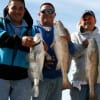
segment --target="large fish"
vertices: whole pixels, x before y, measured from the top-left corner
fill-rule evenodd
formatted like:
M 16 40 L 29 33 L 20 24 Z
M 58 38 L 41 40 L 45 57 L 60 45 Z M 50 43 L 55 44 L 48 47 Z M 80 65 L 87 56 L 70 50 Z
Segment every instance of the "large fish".
M 34 37 L 34 42 L 35 40 L 36 44 L 35 46 L 30 48 L 30 52 L 28 58 L 30 66 L 29 65 L 28 74 L 29 76 L 33 82 L 33 84 L 34 84 L 32 89 L 33 93 L 34 98 L 35 97 L 38 97 L 39 95 L 39 89 L 38 84 L 39 86 L 39 79 L 40 81 L 43 77 L 42 76 L 42 71 L 44 63 L 45 52 L 43 43 L 42 39 L 41 34 L 37 33 Z
M 70 34 L 66 31 L 65 30 L 65 29 L 61 21 L 56 21 L 54 24 L 54 39 L 53 46 L 51 47 L 53 47 L 56 54 L 57 59 L 58 61 L 57 65 L 57 69 L 60 69 L 61 67 L 62 75 L 62 89 L 71 88 L 72 86 L 68 78 L 68 73 L 71 61 L 71 57 L 69 51 L 67 40 L 64 38 L 62 38 L 66 36 L 66 34 Z
M 99 62 L 98 58 L 99 60 L 98 55 L 98 49 L 97 44 L 95 39 L 89 39 L 88 42 L 89 40 L 89 44 L 87 48 L 86 57 L 86 72 L 87 80 L 89 84 L 89 100 L 97 100 L 96 97 L 95 89 L 95 85 L 97 81 L 98 73 L 98 60 Z

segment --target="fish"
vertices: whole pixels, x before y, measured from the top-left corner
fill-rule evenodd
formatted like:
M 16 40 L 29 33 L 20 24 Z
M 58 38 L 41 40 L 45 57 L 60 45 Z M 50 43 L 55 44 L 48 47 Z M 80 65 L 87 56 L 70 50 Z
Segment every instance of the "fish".
M 89 44 L 88 45 L 88 46 L 86 50 L 86 75 L 87 81 L 89 85 L 89 100 L 97 100 L 96 97 L 95 89 L 95 85 L 97 81 L 98 75 L 98 65 L 99 61 L 98 52 L 98 48 L 97 43 L 95 38 L 91 38 L 93 39 L 88 39 Z
M 45 54 L 44 45 L 42 39 L 42 37 L 40 33 L 38 33 L 33 37 L 36 44 L 34 45 L 36 46 L 31 47 L 30 50 L 28 57 L 29 64 L 28 73 L 30 79 L 32 80 L 33 84 L 33 89 L 32 87 L 33 95 L 34 97 L 38 97 L 39 95 L 39 81 L 42 80 L 43 80 L 42 70 L 44 65 Z
M 59 20 L 55 21 L 55 22 L 53 26 L 54 26 L 54 40 L 51 46 L 53 48 L 57 58 L 57 64 L 56 69 L 58 69 L 56 70 L 61 69 L 62 75 L 62 91 L 63 89 L 72 88 L 72 86 L 68 78 L 68 74 L 71 62 L 71 56 L 69 51 L 68 44 L 67 40 L 63 37 L 67 36 L 65 35 L 70 33 L 68 32 L 67 28 L 65 31 L 65 28 L 63 24 L 60 20 Z

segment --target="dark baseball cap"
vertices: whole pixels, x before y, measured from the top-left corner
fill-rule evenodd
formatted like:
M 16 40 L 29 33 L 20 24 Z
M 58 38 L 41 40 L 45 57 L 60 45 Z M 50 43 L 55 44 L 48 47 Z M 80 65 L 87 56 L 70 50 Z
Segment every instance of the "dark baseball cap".
M 94 17 L 96 20 L 95 15 L 95 13 L 91 10 L 85 10 L 82 16 L 83 17 L 85 17 L 85 15 L 90 15 Z

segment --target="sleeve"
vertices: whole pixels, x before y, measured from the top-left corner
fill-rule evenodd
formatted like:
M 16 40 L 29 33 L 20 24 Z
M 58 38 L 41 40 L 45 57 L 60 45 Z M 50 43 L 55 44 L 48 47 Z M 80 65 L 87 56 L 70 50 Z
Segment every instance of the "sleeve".
M 84 50 L 85 50 L 83 46 L 82 45 L 82 41 L 81 44 L 78 38 L 78 35 L 74 34 L 72 35 L 71 36 L 71 40 L 74 46 L 74 50 L 75 49 L 73 54 L 72 55 L 73 58 L 75 58 L 79 57 L 84 54 Z
M 75 52 L 75 47 L 73 43 L 72 42 L 71 40 L 68 44 L 70 53 L 72 56 Z
M 21 39 L 21 38 L 16 35 L 11 35 L 8 33 L 7 32 L 4 28 L 5 26 L 5 19 L 0 17 L 0 47 L 6 47 L 15 48 L 13 47 L 21 45 L 22 40 Z
M 7 47 L 14 48 L 16 45 L 17 47 L 20 46 L 22 41 L 21 38 L 16 35 L 11 35 L 5 31 L 2 31 L 2 33 L 0 29 L 0 48 L 1 47 Z
M 36 26 L 34 25 L 33 27 L 34 33 L 40 33 L 39 30 L 39 26 L 38 25 Z

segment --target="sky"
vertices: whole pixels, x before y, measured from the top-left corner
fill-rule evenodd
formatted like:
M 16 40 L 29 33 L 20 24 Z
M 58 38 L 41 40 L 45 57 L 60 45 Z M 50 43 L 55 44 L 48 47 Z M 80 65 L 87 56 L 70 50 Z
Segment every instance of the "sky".
M 69 31 L 71 34 L 75 32 L 76 30 L 77 32 L 76 27 L 76 25 L 79 21 L 82 15 L 85 10 L 93 10 L 95 14 L 97 22 L 96 23 L 97 26 L 100 27 L 100 1 L 98 0 L 25 0 L 25 2 L 26 6 L 32 17 L 34 21 L 34 23 L 35 25 L 38 19 L 38 14 L 40 5 L 45 2 L 49 2 L 51 3 L 55 6 L 56 12 L 56 16 L 55 20 L 61 20 L 64 25 Z M 7 5 L 8 1 L 9 0 L 0 0 L 0 17 L 4 16 L 3 15 L 3 8 Z M 69 94 L 69 91 L 68 90 L 64 90 L 62 94 L 63 94 L 62 99 L 63 100 L 70 100 L 70 98 L 68 94 Z M 70 78 L 70 75 L 69 76 Z

